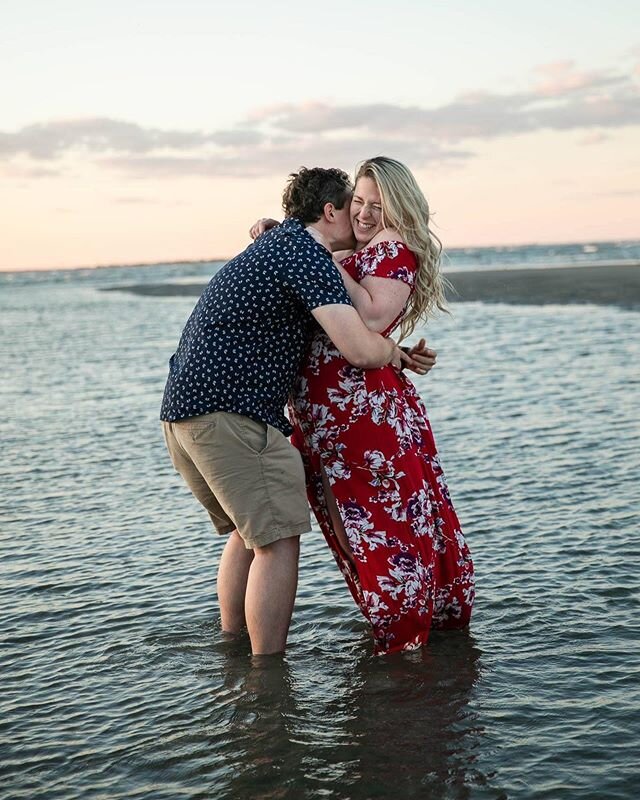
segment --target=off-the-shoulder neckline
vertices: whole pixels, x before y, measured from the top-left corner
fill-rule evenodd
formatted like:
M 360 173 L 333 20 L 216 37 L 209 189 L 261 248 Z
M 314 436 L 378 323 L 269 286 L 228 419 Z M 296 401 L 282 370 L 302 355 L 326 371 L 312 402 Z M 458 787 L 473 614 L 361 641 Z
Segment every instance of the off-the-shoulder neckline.
M 374 244 L 369 244 L 364 247 L 354 251 L 350 257 L 356 256 L 371 248 L 386 244 L 395 244 L 407 248 L 406 243 L 400 240 L 383 240 L 378 242 Z

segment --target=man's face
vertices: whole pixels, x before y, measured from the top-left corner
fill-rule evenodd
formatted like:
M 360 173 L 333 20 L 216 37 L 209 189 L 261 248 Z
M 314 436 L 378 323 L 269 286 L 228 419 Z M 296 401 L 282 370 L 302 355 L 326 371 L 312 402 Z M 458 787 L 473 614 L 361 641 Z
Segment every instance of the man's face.
M 348 197 L 342 209 L 336 209 L 334 206 L 334 219 L 335 223 L 332 250 L 339 250 L 354 249 L 356 243 L 351 222 L 350 207 L 351 197 Z

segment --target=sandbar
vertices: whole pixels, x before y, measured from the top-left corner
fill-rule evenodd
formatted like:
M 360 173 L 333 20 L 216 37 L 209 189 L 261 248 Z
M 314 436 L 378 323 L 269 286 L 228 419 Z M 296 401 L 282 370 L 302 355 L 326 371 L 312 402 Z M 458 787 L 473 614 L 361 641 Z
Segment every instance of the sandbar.
M 468 271 L 453 271 L 445 273 L 453 288 L 446 293 L 450 302 L 462 302 L 505 303 L 521 305 L 576 304 L 610 305 L 630 309 L 640 309 L 640 263 L 632 262 L 628 264 L 604 264 L 592 266 L 578 266 L 539 268 L 516 268 Z M 181 283 L 140 284 L 113 286 L 101 290 L 106 291 L 123 291 L 151 297 L 165 297 L 200 296 L 207 283 Z

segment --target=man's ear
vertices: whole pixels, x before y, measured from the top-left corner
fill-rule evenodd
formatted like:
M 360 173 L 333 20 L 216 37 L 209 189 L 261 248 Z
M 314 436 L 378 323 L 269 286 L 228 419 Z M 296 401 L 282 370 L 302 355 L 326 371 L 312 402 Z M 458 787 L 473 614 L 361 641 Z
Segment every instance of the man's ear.
M 327 222 L 333 222 L 335 219 L 335 206 L 331 202 L 327 202 L 324 206 L 323 210 L 324 218 Z

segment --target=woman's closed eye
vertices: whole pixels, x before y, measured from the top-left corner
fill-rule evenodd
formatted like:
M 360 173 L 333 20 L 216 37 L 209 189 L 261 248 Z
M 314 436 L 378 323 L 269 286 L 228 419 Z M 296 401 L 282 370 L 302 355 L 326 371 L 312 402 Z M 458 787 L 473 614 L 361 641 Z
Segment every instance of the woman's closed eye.
M 358 206 L 363 207 L 369 205 L 372 212 L 378 213 L 382 213 L 382 208 L 380 204 L 376 203 L 367 204 L 360 198 L 354 197 L 352 200 L 352 204 Z

